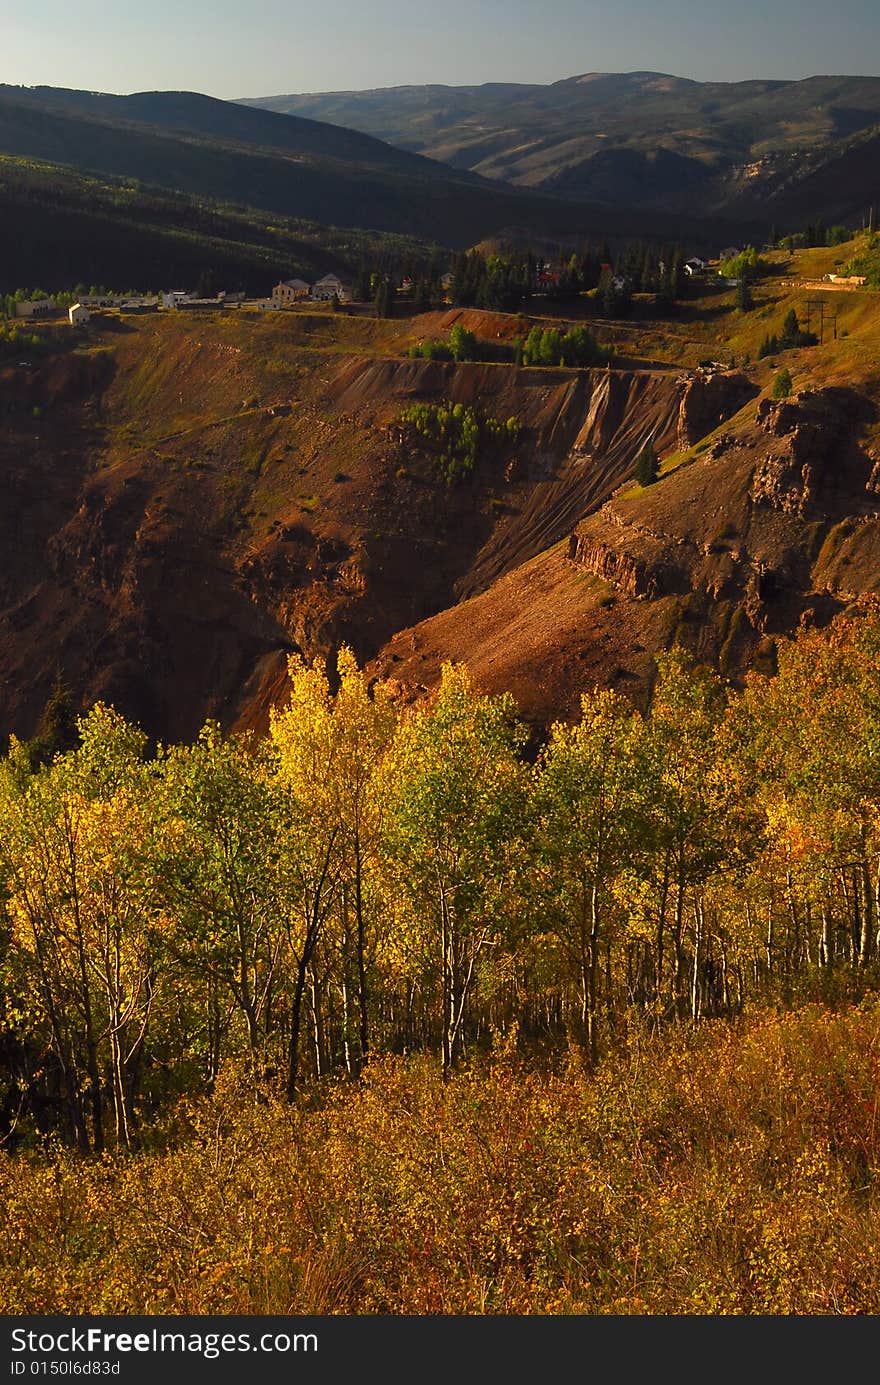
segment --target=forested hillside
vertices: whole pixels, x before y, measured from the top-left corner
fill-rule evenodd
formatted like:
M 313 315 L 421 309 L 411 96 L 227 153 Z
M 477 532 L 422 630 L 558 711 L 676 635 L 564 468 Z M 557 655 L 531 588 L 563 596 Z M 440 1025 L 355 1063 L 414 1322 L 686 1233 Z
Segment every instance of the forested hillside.
M 0 85 L 0 154 L 56 164 L 101 177 L 121 178 L 234 206 L 329 225 L 416 236 L 460 249 L 511 225 L 558 234 L 625 237 L 646 232 L 641 215 L 630 210 L 582 206 L 508 186 L 500 187 L 474 174 L 391 147 L 354 131 L 282 114 L 253 110 L 191 92 L 153 92 L 124 97 L 51 88 L 23 88 Z M 730 234 L 728 222 L 692 226 L 694 239 L 707 246 Z M 669 238 L 679 232 L 675 222 L 658 211 L 650 233 Z
M 268 740 L 225 739 L 209 725 L 195 743 L 146 753 L 141 733 L 101 706 L 72 727 L 57 704 L 55 745 L 12 746 L 0 778 L 5 894 L 0 1047 L 7 1151 L 0 1155 L 5 1231 L 0 1277 L 5 1305 L 16 1312 L 877 1312 L 877 865 L 880 612 L 874 610 L 786 646 L 776 678 L 752 677 L 740 695 L 674 653 L 665 659 L 647 718 L 610 693 L 585 694 L 580 722 L 557 726 L 530 757 L 510 699 L 479 696 L 463 668 L 449 667 L 432 705 L 402 716 L 345 654 L 335 695 L 322 668 L 293 667 L 291 702 L 274 715 Z M 812 998 L 829 1005 L 782 1017 L 773 1012 Z
M 217 286 L 264 296 L 278 279 L 296 273 L 315 279 L 330 271 L 350 275 L 363 258 L 427 260 L 429 248 L 405 236 L 369 234 L 353 229 L 340 230 L 282 216 L 270 218 L 246 209 L 156 187 L 145 187 L 135 178 L 87 175 L 66 167 L 0 154 L 0 295 L 36 283 L 49 292 L 70 290 L 79 282 L 148 289 L 183 284 L 194 286 L 208 273 Z
M 593 1069 L 615 1049 L 633 1015 L 655 1025 L 739 1014 L 753 1004 L 837 988 L 849 976 L 873 977 L 877 956 L 877 663 L 880 617 L 875 613 L 803 636 L 783 651 L 777 677 L 752 676 L 739 695 L 676 652 L 659 657 L 660 675 L 646 718 L 613 692 L 584 693 L 580 721 L 555 724 L 533 763 L 511 699 L 478 694 L 462 667 L 448 666 L 435 700 L 420 710 L 401 714 L 343 651 L 336 695 L 321 667 L 293 664 L 290 704 L 272 714 L 269 739 L 225 738 L 209 724 L 195 743 L 146 754 L 143 734 L 100 705 L 73 728 L 56 713 L 54 741 L 79 743 L 44 766 L 53 739 L 13 745 L 3 776 L 4 868 L 9 934 L 4 981 L 11 1022 L 6 1031 L 6 1112 L 27 1129 L 56 1129 L 84 1150 L 139 1143 L 139 1131 L 181 1093 L 209 1090 L 230 1058 L 273 1071 L 289 1098 L 331 1072 L 357 1073 L 373 1053 L 435 1051 L 447 1072 L 483 1048 L 492 1032 L 519 1029 L 525 1045 L 577 1043 Z
M 877 128 L 880 118 L 880 80 L 875 76 L 816 76 L 797 81 L 700 82 L 654 71 L 588 73 L 548 84 L 489 83 L 479 86 L 405 86 L 373 90 L 262 97 L 249 104 L 349 126 L 452 165 L 522 187 L 609 206 L 676 209 L 682 217 L 714 215 L 763 220 L 789 230 L 818 215 L 830 220 L 864 216 L 878 192 L 875 175 Z

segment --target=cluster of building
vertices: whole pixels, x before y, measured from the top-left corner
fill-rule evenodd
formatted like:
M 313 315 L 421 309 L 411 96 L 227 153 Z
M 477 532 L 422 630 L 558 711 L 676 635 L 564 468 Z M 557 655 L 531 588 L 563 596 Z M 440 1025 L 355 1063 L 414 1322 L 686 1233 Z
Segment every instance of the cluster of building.
M 67 310 L 71 323 L 88 321 L 90 310 L 102 308 L 115 308 L 130 311 L 145 310 L 156 308 L 158 304 L 157 298 L 110 295 L 81 295 L 76 304 Z M 20 300 L 15 302 L 14 311 L 17 319 L 36 320 L 53 317 L 62 311 L 55 298 L 50 297 L 33 300 Z
M 267 300 L 260 300 L 260 306 L 268 308 L 284 308 L 303 301 L 331 301 L 335 298 L 341 303 L 352 302 L 353 294 L 351 286 L 345 283 L 336 274 L 329 274 L 310 285 L 299 277 L 279 282 L 273 289 L 271 298 Z
M 286 308 L 302 302 L 327 302 L 336 298 L 340 302 L 350 302 L 353 297 L 352 289 L 335 274 L 328 274 L 312 285 L 297 277 L 282 281 L 274 286 L 270 298 L 248 298 L 242 293 L 232 293 L 222 292 L 211 298 L 201 298 L 183 291 L 163 292 L 160 297 L 160 306 L 164 309 L 184 310 L 246 306 L 262 310 Z
M 239 307 L 246 299 L 246 295 L 242 292 L 231 293 L 222 291 L 213 296 L 203 297 L 181 290 L 161 292 L 158 304 L 162 309 L 186 310 L 213 309 L 228 307 Z
M 157 296 L 146 297 L 105 294 L 83 294 L 66 310 L 70 326 L 81 327 L 88 323 L 94 310 L 114 309 L 130 312 L 161 310 L 197 310 L 247 306 L 262 309 L 275 309 L 287 307 L 303 301 L 326 302 L 335 299 L 344 304 L 353 300 L 352 288 L 334 274 L 327 274 L 312 285 L 298 278 L 282 281 L 273 288 L 271 298 L 248 299 L 244 293 L 220 292 L 211 297 L 200 297 L 193 293 L 182 290 L 165 291 Z M 53 296 L 38 299 L 15 301 L 15 318 L 33 321 L 52 318 L 65 310 Z

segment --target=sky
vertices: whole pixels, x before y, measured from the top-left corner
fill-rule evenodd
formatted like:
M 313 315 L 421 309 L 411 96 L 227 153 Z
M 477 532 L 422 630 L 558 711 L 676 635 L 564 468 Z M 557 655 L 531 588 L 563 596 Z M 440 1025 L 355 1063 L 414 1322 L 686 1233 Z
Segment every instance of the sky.
M 704 80 L 738 80 L 752 77 L 796 78 L 819 74 L 880 75 L 880 7 L 877 0 L 643 0 L 238 0 L 0 0 L 0 83 L 50 85 L 119 93 L 163 89 L 196 90 L 227 98 L 428 83 L 467 85 L 490 81 L 547 82 L 587 72 L 651 70 Z

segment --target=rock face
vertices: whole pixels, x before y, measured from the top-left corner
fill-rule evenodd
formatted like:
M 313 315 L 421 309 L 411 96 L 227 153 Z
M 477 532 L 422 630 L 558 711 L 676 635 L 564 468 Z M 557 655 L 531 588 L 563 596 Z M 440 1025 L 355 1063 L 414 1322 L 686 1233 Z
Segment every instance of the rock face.
M 610 583 L 620 594 L 631 598 L 652 600 L 679 592 L 687 587 L 683 575 L 673 563 L 664 557 L 653 559 L 630 551 L 621 543 L 612 542 L 598 536 L 573 533 L 569 539 L 568 558 L 598 577 Z
M 102 350 L 84 354 L 71 353 L 55 356 L 40 364 L 26 361 L 0 368 L 0 414 L 29 414 L 36 408 L 52 407 L 59 404 L 81 401 L 104 390 L 113 377 L 115 366 L 112 351 Z M 28 356 L 28 348 L 24 346 L 20 349 L 24 358 Z
M 816 391 L 806 390 L 790 400 L 762 400 L 757 410 L 757 424 L 770 441 L 769 450 L 755 467 L 750 493 L 751 502 L 800 517 L 821 516 L 830 495 L 836 491 L 861 487 L 871 491 L 873 472 L 864 481 L 855 472 L 866 464 L 862 454 L 855 458 L 852 453 L 852 436 L 857 425 L 866 421 L 870 407 L 864 398 L 847 389 L 831 387 Z
M 678 425 L 678 445 L 684 451 L 737 412 L 757 394 L 758 387 L 743 374 L 735 371 L 700 371 L 683 386 Z

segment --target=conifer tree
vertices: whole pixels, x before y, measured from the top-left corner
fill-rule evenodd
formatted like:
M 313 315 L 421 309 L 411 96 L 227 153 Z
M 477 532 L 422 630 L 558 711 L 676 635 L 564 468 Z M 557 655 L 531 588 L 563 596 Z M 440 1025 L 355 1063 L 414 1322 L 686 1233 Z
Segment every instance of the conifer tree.
M 635 478 L 642 487 L 646 487 L 652 484 L 658 479 L 659 471 L 659 463 L 653 441 L 648 439 L 636 458 L 635 471 Z

